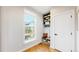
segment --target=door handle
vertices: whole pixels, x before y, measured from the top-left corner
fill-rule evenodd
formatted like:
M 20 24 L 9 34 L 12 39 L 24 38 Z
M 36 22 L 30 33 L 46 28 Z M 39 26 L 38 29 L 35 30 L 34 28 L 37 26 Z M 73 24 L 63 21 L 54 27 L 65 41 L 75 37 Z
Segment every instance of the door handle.
M 55 33 L 54 35 L 56 36 L 59 35 Z
M 72 32 L 69 34 L 72 35 Z

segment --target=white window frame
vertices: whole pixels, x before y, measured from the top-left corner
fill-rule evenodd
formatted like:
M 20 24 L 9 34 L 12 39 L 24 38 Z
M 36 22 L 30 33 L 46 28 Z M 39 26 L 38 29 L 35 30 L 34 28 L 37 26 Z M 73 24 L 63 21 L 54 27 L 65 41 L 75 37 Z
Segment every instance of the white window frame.
M 36 31 L 37 33 L 36 29 L 36 25 L 37 21 L 36 23 L 37 17 L 37 15 L 33 12 L 29 10 L 25 9 L 24 10 L 24 15 L 27 14 L 33 15 L 35 17 L 34 24 L 35 22 L 34 28 L 35 26 L 34 31 L 35 31 L 34 34 L 34 38 L 29 40 L 25 40 L 25 23 L 24 26 L 24 42 L 27 43 L 31 41 L 36 40 Z

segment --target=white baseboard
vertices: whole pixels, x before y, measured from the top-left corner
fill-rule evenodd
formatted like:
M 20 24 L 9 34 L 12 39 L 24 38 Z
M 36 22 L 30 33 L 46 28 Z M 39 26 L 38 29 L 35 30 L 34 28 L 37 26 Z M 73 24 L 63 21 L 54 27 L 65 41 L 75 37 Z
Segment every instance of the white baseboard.
M 22 52 L 38 44 L 42 42 L 40 41 L 38 42 L 34 44 L 33 44 L 27 48 L 24 48 L 16 52 Z

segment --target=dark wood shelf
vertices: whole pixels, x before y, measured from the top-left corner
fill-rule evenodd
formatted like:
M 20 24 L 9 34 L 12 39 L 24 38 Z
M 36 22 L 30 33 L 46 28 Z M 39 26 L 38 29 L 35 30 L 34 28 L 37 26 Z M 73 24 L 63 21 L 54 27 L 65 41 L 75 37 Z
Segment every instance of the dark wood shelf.
M 50 27 L 50 12 L 48 13 L 43 15 L 43 21 L 44 27 Z

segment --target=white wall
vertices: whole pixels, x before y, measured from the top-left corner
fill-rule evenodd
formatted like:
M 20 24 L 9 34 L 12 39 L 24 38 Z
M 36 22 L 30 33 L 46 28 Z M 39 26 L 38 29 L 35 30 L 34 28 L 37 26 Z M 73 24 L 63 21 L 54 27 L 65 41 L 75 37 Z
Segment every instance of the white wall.
M 39 19 L 37 19 L 38 24 L 37 25 L 37 29 L 36 27 L 38 35 L 37 33 L 36 36 L 37 34 L 37 39 L 36 40 L 25 44 L 24 41 L 24 31 L 23 26 L 24 12 L 24 7 L 1 7 L 1 51 L 8 51 L 6 52 L 11 51 L 18 51 L 23 49 L 28 48 L 32 46 L 41 42 L 42 30 L 43 30 L 42 27 L 42 20 L 39 15 L 40 14 L 35 13 L 39 16 Z

